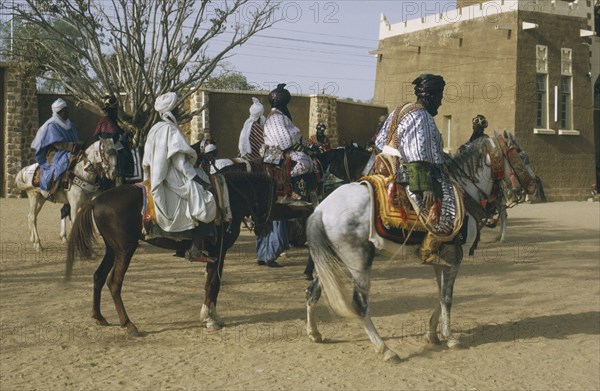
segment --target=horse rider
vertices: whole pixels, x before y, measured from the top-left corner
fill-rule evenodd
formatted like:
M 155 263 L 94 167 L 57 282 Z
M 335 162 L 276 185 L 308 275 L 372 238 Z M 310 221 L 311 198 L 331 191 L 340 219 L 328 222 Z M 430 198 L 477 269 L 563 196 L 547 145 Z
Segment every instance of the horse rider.
M 417 98 L 416 103 L 408 104 L 396 109 L 387 119 L 377 140 L 377 148 L 383 151 L 384 145 L 383 140 L 387 140 L 388 145 L 396 149 L 401 160 L 408 173 L 408 188 L 412 199 L 431 217 L 430 210 L 434 206 L 435 215 L 439 216 L 439 222 L 434 225 L 442 231 L 452 230 L 453 218 L 454 209 L 446 205 L 443 209 L 441 202 L 443 196 L 445 201 L 455 204 L 451 183 L 442 168 L 444 162 L 443 149 L 443 138 L 435 123 L 434 119 L 442 102 L 445 83 L 444 78 L 438 75 L 424 74 L 413 80 L 414 91 Z M 438 258 L 434 253 L 439 247 L 439 243 L 430 231 L 426 236 L 419 251 L 423 263 L 432 263 Z
M 473 131 L 471 136 L 468 142 L 472 142 L 479 138 L 484 137 L 490 137 L 484 133 L 485 130 L 488 126 L 488 122 L 485 116 L 478 114 L 472 120 L 473 127 Z
M 285 88 L 285 84 L 279 84 L 276 89 L 272 90 L 269 94 L 268 99 L 272 108 L 264 126 L 264 139 L 265 145 L 268 150 L 273 150 L 289 153 L 291 159 L 293 163 L 293 167 L 291 171 L 292 193 L 293 204 L 301 206 L 311 205 L 308 201 L 308 186 L 305 174 L 312 173 L 313 167 L 311 158 L 304 152 L 305 148 L 302 142 L 302 137 L 300 129 L 296 127 L 292 121 L 292 117 L 287 106 L 291 99 L 291 93 Z
M 320 122 L 316 126 L 316 134 L 310 136 L 308 140 L 307 139 L 307 144 L 311 151 L 318 153 L 322 153 L 331 150 L 331 144 L 329 138 L 325 135 L 326 125 Z
M 97 138 L 107 139 L 111 138 L 114 142 L 117 150 L 117 176 L 124 179 L 133 176 L 134 172 L 134 162 L 131 150 L 131 134 L 125 131 L 119 126 L 118 121 L 119 104 L 117 98 L 113 95 L 107 95 L 102 96 L 102 109 L 105 114 L 97 123 L 94 135 Z M 102 178 L 100 185 L 102 190 L 114 187 L 115 183 Z
M 39 129 L 31 145 L 35 152 L 35 161 L 40 165 L 40 187 L 42 195 L 52 201 L 59 184 L 59 178 L 67 171 L 74 147 L 82 144 L 79 140 L 76 128 L 69 118 L 69 113 L 67 104 L 64 100 L 59 98 L 51 106 L 53 114 Z
M 155 207 L 157 223 L 166 232 L 179 232 L 193 229 L 193 238 L 191 247 L 185 254 L 187 259 L 193 262 L 215 262 L 203 252 L 204 238 L 215 237 L 215 231 L 214 220 L 216 216 L 217 206 L 214 196 L 207 190 L 211 187 L 209 176 L 199 167 L 194 167 L 198 156 L 196 152 L 190 145 L 179 128 L 173 112 L 179 103 L 176 93 L 170 92 L 158 97 L 155 102 L 155 108 L 163 119 L 150 129 L 146 139 L 143 162 L 144 180 L 149 180 Z
M 249 109 L 249 117 L 245 122 L 241 131 L 238 144 L 239 153 L 239 157 L 249 161 L 259 160 L 260 156 L 260 150 L 264 143 L 264 130 L 263 128 L 266 121 L 264 114 L 264 108 L 260 101 L 255 96 L 252 99 L 253 102 Z

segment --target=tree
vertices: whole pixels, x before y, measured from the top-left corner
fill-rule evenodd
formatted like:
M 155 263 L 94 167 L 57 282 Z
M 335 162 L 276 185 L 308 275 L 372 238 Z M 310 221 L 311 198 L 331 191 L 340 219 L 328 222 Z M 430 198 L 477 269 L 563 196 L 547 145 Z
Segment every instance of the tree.
M 136 142 L 143 143 L 147 132 L 159 116 L 153 109 L 155 98 L 168 91 L 176 91 L 181 101 L 195 93 L 234 48 L 246 42 L 249 38 L 274 24 L 274 0 L 264 0 L 259 3 L 248 0 L 221 0 L 217 2 L 205 0 L 109 0 L 100 2 L 89 0 L 25 0 L 6 6 L 28 34 L 21 37 L 18 44 L 13 45 L 12 58 L 20 60 L 38 74 L 55 77 L 63 84 L 65 91 L 80 101 L 99 107 L 101 95 L 109 93 L 119 98 L 123 113 L 122 119 L 128 129 L 136 131 Z M 198 113 L 187 113 L 187 119 Z
M 221 71 L 218 75 L 209 77 L 204 85 L 205 87 L 213 89 L 242 90 L 255 90 L 258 88 L 254 85 L 252 85 L 242 73 L 224 64 L 222 72 Z

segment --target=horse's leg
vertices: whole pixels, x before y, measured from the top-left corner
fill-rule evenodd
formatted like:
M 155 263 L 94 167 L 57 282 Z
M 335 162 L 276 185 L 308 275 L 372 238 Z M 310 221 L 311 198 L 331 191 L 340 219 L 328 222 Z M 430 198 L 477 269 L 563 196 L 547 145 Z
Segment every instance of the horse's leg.
M 218 316 L 216 308 L 218 295 L 220 290 L 225 254 L 219 254 L 217 263 L 207 264 L 206 268 L 207 274 L 205 288 L 205 298 L 201 309 L 200 318 L 202 322 L 206 322 L 206 328 L 220 330 L 225 324 Z
M 364 328 L 370 340 L 375 346 L 377 352 L 383 355 L 384 361 L 391 362 L 400 362 L 399 356 L 387 346 L 380 336 L 369 314 L 368 301 L 368 297 L 370 286 L 370 268 L 357 277 L 356 272 L 350 271 L 354 278 L 355 286 L 353 299 L 355 304 L 364 314 Z
M 127 250 L 116 251 L 115 264 L 109 277 L 107 283 L 111 293 L 118 315 L 119 315 L 120 325 L 127 328 L 129 336 L 136 336 L 140 335 L 136 326 L 129 319 L 124 306 L 121 296 L 121 292 L 125 274 L 127 270 L 133 255 L 137 247 L 137 242 L 131 245 Z
M 374 247 L 369 241 L 366 245 L 362 247 L 350 246 L 340 247 L 338 251 L 341 257 L 349 268 L 354 284 L 353 303 L 359 314 L 363 317 L 364 323 L 364 328 L 370 340 L 375 346 L 377 352 L 383 355 L 384 361 L 395 362 L 400 362 L 399 356 L 387 346 L 380 336 L 369 314 L 369 302 L 368 298 L 370 289 L 371 271 L 371 266 L 374 255 Z
M 441 342 L 438 336 L 437 332 L 437 328 L 439 321 L 441 310 L 441 304 L 439 300 L 431 316 L 429 321 L 427 334 L 425 336 L 426 341 L 431 344 L 439 345 Z M 438 289 L 438 296 L 441 297 L 441 277 L 442 267 L 434 265 L 434 271 L 436 276 L 436 280 Z
M 105 254 L 99 266 L 93 276 L 94 286 L 93 303 L 92 318 L 95 319 L 97 324 L 105 326 L 109 324 L 101 313 L 101 293 L 108 275 L 114 264 L 115 260 L 115 254 L 113 249 L 109 245 L 105 243 L 106 248 L 105 250 Z
M 503 206 L 500 212 L 500 234 L 495 238 L 501 242 L 505 242 L 507 238 L 507 233 L 506 235 L 507 227 L 507 209 Z
M 66 224 L 67 226 L 66 218 L 61 218 L 60 223 L 60 237 L 62 242 L 65 243 L 67 242 L 67 229 Z
M 311 341 L 319 343 L 322 342 L 322 337 L 317 327 L 317 322 L 315 310 L 316 309 L 316 305 L 321 295 L 321 288 L 320 283 L 318 277 L 313 280 L 309 286 L 305 291 L 306 292 L 307 306 L 307 334 Z
M 43 249 L 40 242 L 39 235 L 37 229 L 37 216 L 42 207 L 46 200 L 39 192 L 34 190 L 35 191 L 28 191 L 27 193 L 30 203 L 30 207 L 28 216 L 28 220 L 30 231 L 30 240 L 34 245 L 34 249 L 39 252 Z
M 307 280 L 311 281 L 313 280 L 314 262 L 310 254 L 309 254 L 306 266 L 303 273 L 305 274 Z
M 74 212 L 71 211 L 71 200 L 69 196 L 69 203 L 64 204 L 61 210 L 60 233 L 61 238 L 63 243 L 67 243 L 67 218 L 69 221 L 69 223 L 73 221 L 75 217 Z M 69 229 L 72 227 L 69 225 Z
M 447 346 L 451 348 L 458 347 L 460 344 L 459 339 L 453 336 L 451 328 L 451 311 L 454 285 L 460 266 L 460 262 L 449 267 L 442 267 L 440 282 L 440 305 L 441 309 L 440 313 L 441 323 L 441 335 L 446 340 Z M 440 268 L 440 266 L 435 266 L 436 268 Z

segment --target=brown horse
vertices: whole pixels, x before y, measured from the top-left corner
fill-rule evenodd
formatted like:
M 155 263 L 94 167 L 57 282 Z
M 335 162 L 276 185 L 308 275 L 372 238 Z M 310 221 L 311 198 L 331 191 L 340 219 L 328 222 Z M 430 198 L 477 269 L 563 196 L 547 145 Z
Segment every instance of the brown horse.
M 106 191 L 85 205 L 75 220 L 69 239 L 66 269 L 66 280 L 70 280 L 75 254 L 90 258 L 93 254 L 94 232 L 94 222 L 105 244 L 105 254 L 93 277 L 94 287 L 92 316 L 99 325 L 109 325 L 100 310 L 101 294 L 103 286 L 107 283 L 117 310 L 121 326 L 127 328 L 129 335 L 139 335 L 138 329 L 127 315 L 121 296 L 121 291 L 125 274 L 141 239 L 142 226 L 141 213 L 144 201 L 141 189 L 133 185 L 123 185 Z M 223 174 L 228 188 L 232 217 L 231 222 L 217 226 L 216 243 L 206 243 L 206 247 L 211 257 L 216 258 L 218 262 L 207 264 L 207 277 L 205 287 L 205 299 L 201 312 L 201 319 L 207 322 L 208 327 L 221 328 L 222 324 L 216 314 L 217 297 L 220 289 L 224 261 L 227 250 L 232 246 L 239 236 L 242 219 L 248 215 L 253 218 L 255 235 L 267 235 L 271 226 L 273 205 L 276 199 L 274 181 L 263 174 L 229 172 Z M 190 246 L 190 241 L 176 241 L 168 239 L 147 241 L 151 244 L 163 248 L 179 250 Z

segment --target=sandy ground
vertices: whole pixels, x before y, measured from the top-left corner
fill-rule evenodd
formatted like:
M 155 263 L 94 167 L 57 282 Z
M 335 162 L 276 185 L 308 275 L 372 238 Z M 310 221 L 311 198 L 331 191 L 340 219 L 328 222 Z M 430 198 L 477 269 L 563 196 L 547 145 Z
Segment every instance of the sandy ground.
M 38 222 L 45 250 L 42 254 L 34 253 L 28 239 L 26 199 L 1 199 L 0 308 L 0 390 L 152 390 L 175 389 L 285 390 L 413 390 L 417 389 L 506 390 L 600 390 L 600 342 L 599 203 L 575 202 L 523 205 L 509 211 L 509 241 L 503 245 L 492 242 L 497 231 L 484 231 L 482 244 L 476 256 L 465 260 L 454 292 L 453 327 L 461 336 L 462 350 L 427 345 L 424 340 L 425 325 L 437 297 L 432 270 L 413 259 L 397 261 L 377 257 L 374 268 L 371 301 L 372 316 L 385 342 L 404 359 L 401 364 L 386 364 L 375 352 L 361 326 L 332 316 L 324 303 L 319 308 L 320 328 L 326 340 L 322 345 L 310 342 L 306 336 L 303 269 L 307 249 L 291 249 L 281 269 L 269 269 L 255 265 L 253 236 L 245 232 L 227 258 L 218 309 L 228 326 L 220 331 L 208 331 L 200 326 L 199 312 L 203 296 L 204 275 L 202 266 L 171 257 L 171 253 L 142 244 L 126 276 L 123 297 L 130 316 L 145 336 L 130 339 L 117 324 L 118 318 L 108 291 L 104 290 L 103 311 L 112 327 L 97 327 L 91 319 L 92 277 L 97 262 L 78 262 L 71 286 L 62 284 L 65 248 L 58 240 L 58 205 L 45 205 Z

